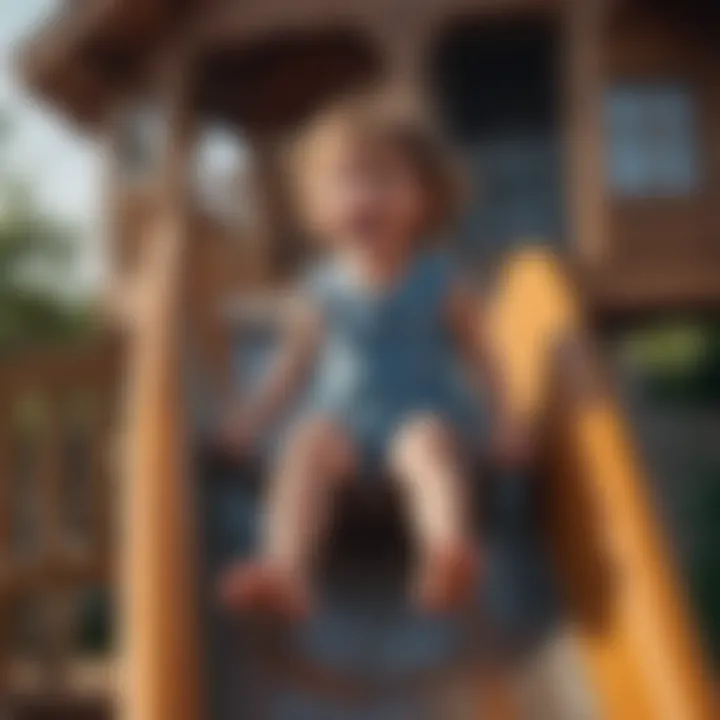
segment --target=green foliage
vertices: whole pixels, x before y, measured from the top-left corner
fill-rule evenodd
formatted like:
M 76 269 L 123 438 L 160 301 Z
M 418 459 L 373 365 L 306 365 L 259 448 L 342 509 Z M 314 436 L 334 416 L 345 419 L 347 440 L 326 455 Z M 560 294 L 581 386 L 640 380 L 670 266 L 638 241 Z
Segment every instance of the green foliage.
M 32 191 L 32 184 L 15 169 L 10 161 L 11 123 L 0 111 L 0 353 L 24 347 L 74 341 L 84 336 L 92 327 L 92 317 L 85 302 L 71 294 L 73 272 L 77 265 L 79 250 L 79 235 L 76 229 L 51 216 L 40 207 Z
M 631 331 L 621 340 L 624 357 L 632 368 L 633 376 L 650 411 L 685 424 L 685 429 L 691 429 L 693 422 L 700 417 L 701 428 L 720 419 L 720 319 L 706 317 L 668 320 Z M 720 512 L 720 454 L 708 431 L 697 430 L 708 441 L 695 441 L 691 447 L 677 447 L 681 454 L 675 461 L 677 467 L 663 469 L 676 484 L 673 498 L 676 506 L 679 537 L 689 537 L 691 545 L 683 558 L 685 575 L 706 645 L 716 665 L 720 667 Z M 666 447 L 661 456 L 668 457 Z
M 641 372 L 646 388 L 654 398 L 661 401 L 694 405 L 717 404 L 720 400 L 720 321 L 704 321 L 678 322 L 650 328 L 633 334 L 625 348 L 633 365 Z

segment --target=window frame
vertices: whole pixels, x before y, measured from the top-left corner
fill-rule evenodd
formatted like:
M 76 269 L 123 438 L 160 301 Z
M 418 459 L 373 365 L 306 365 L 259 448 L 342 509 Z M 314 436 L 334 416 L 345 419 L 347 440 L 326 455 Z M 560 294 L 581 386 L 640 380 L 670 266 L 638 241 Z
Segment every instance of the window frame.
M 639 200 L 681 200 L 695 197 L 701 193 L 705 178 L 702 160 L 702 140 L 699 96 L 696 86 L 687 79 L 667 77 L 655 78 L 625 78 L 612 80 L 605 89 L 602 108 L 604 133 L 606 146 L 605 184 L 612 198 L 626 201 Z M 642 118 L 626 119 L 630 127 L 625 138 L 617 136 L 617 113 L 621 110 L 616 104 L 621 93 L 634 102 L 634 106 L 626 107 L 624 111 L 630 115 L 651 116 L 653 106 L 674 101 L 675 123 L 674 147 L 662 157 L 658 157 L 657 148 L 662 145 L 662 132 L 656 132 L 654 138 L 642 129 Z M 635 170 L 637 176 L 633 179 L 619 177 L 617 155 L 625 143 L 624 152 L 633 151 L 636 156 L 636 163 L 645 164 Z M 666 127 L 664 131 L 667 138 L 672 132 Z

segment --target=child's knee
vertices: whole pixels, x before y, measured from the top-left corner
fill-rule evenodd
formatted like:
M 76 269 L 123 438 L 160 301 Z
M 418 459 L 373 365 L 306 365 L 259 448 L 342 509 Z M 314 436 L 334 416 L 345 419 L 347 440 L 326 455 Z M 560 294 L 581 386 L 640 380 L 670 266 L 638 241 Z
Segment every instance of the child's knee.
M 390 461 L 393 468 L 400 470 L 413 467 L 420 463 L 425 463 L 436 458 L 451 456 L 455 451 L 455 439 L 451 430 L 441 418 L 431 414 L 424 414 L 408 420 L 399 428 L 391 442 L 390 453 Z
M 312 469 L 317 481 L 325 479 L 341 480 L 351 472 L 355 464 L 352 443 L 345 433 L 333 422 L 324 418 L 312 418 L 300 423 L 290 437 L 284 453 L 286 461 Z

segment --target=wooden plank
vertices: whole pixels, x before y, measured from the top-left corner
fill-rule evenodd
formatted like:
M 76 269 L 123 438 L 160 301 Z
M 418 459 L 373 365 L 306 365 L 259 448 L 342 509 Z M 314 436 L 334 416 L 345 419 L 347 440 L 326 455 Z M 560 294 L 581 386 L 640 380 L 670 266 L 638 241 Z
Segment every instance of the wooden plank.
M 16 598 L 38 593 L 50 587 L 62 588 L 77 587 L 98 582 L 105 577 L 104 567 L 86 555 L 73 556 L 57 553 L 52 556 L 31 561 L 4 562 L 0 576 L 0 594 L 7 598 Z
M 4 357 L 0 369 L 0 392 L 3 397 L 3 407 L 9 407 L 13 400 L 29 392 L 45 392 L 50 393 L 65 390 L 69 387 L 82 387 L 93 382 L 103 383 L 112 379 L 119 368 L 122 350 L 116 338 L 108 336 L 84 345 L 50 348 L 19 353 Z
M 122 643 L 124 677 L 121 716 L 133 720 L 196 720 L 201 717 L 199 696 L 200 668 L 196 604 L 195 562 L 192 523 L 192 494 L 184 441 L 181 371 L 181 329 L 183 280 L 187 246 L 186 188 L 193 137 L 190 98 L 191 75 L 187 66 L 176 64 L 168 70 L 168 156 L 163 175 L 163 191 L 154 221 L 146 228 L 146 245 L 137 288 L 138 316 L 130 342 L 126 428 L 127 451 L 124 484 L 123 592 Z M 181 64 L 184 56 L 179 52 L 177 59 Z
M 11 399 L 0 390 L 0 406 L 4 409 L 0 414 L 0 696 L 5 688 L 9 645 L 10 625 L 8 618 L 8 594 L 4 592 L 1 585 L 3 577 L 7 571 L 10 549 L 9 537 L 10 531 L 9 505 L 12 464 L 12 424 L 9 409 Z
M 85 703 L 90 701 L 101 702 L 108 706 L 116 691 L 117 670 L 114 661 L 84 658 L 73 656 L 67 660 L 63 682 L 60 686 L 47 685 L 43 664 L 38 661 L 25 658 L 12 658 L 8 664 L 8 693 L 14 700 L 16 705 L 27 706 L 42 699 L 54 702 L 57 709 L 67 702 Z
M 565 35 L 564 57 L 567 152 L 567 193 L 569 210 L 568 235 L 577 245 L 577 253 L 581 261 L 597 265 L 607 249 L 607 206 L 605 192 L 603 100 L 606 66 L 604 56 L 604 22 L 609 0 L 574 0 L 566 4 L 564 23 Z

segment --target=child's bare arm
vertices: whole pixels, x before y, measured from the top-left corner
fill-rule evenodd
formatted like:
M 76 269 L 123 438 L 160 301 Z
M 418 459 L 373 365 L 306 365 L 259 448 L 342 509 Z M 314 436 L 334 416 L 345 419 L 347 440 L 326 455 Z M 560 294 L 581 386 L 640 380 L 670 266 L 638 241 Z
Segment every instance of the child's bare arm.
M 288 407 L 307 380 L 316 354 L 322 329 L 320 317 L 311 305 L 301 298 L 296 301 L 283 319 L 280 344 L 268 369 L 255 387 L 244 388 L 243 396 L 235 401 L 223 424 L 220 439 L 227 445 L 241 451 L 253 445 L 282 414 Z
M 481 383 L 488 393 L 494 429 L 493 441 L 495 450 L 502 460 L 521 463 L 525 462 L 530 451 L 530 435 L 526 420 L 518 415 L 513 406 L 508 376 L 496 352 L 489 334 L 483 306 L 477 295 L 461 284 L 450 293 L 448 310 L 452 332 L 475 378 Z
M 495 417 L 509 415 L 510 399 L 507 392 L 508 388 L 501 368 L 492 351 L 488 336 L 483 306 L 476 293 L 462 285 L 457 285 L 451 291 L 448 301 L 448 314 L 452 336 L 457 344 L 463 357 L 473 374 L 473 379 L 489 391 Z

